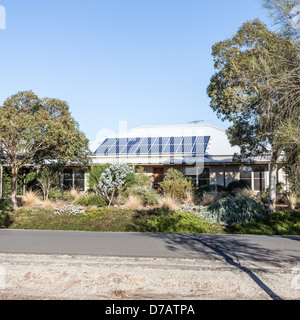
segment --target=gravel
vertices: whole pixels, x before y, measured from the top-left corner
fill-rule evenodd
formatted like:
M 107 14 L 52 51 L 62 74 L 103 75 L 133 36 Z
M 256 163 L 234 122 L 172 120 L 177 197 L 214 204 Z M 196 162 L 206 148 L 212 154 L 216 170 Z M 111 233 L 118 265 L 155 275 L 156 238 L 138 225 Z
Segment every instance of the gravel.
M 127 258 L 67 255 L 0 254 L 0 300 L 138 300 L 243 300 L 300 299 L 300 280 L 296 263 L 271 264 L 258 262 L 248 261 L 229 263 L 220 260 L 210 261 L 201 259 L 149 258 Z

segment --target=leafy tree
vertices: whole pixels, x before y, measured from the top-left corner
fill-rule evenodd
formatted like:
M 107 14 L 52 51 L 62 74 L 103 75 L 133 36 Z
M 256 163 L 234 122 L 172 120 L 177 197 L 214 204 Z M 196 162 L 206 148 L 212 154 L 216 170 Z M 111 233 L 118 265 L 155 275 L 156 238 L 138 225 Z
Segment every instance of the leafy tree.
M 54 186 L 58 179 L 58 175 L 57 168 L 56 166 L 46 166 L 42 168 L 38 175 L 37 179 L 39 184 L 41 188 L 43 193 L 43 197 L 44 201 L 48 200 L 49 196 L 49 192 L 52 187 Z
M 115 163 L 110 165 L 110 167 L 106 169 L 104 173 L 101 174 L 98 186 L 99 193 L 108 200 L 109 206 L 111 205 L 113 200 L 117 193 L 119 191 L 123 188 L 126 182 L 126 179 L 128 175 L 133 173 L 133 168 L 125 164 Z
M 42 164 L 52 162 L 63 164 L 74 162 L 84 164 L 88 163 L 89 150 L 88 141 L 80 131 L 78 125 L 72 117 L 70 113 L 68 104 L 62 100 L 46 98 L 41 99 L 31 91 L 24 91 L 16 94 L 8 98 L 0 108 L 0 152 L 1 162 L 9 164 L 12 172 L 12 181 L 11 185 L 13 208 L 17 208 L 16 190 L 17 178 L 19 170 L 26 164 Z
M 290 119 L 299 119 L 299 91 L 295 91 L 292 95 L 287 95 L 287 90 L 286 82 L 299 82 L 299 72 L 296 72 L 295 66 L 298 62 L 298 53 L 295 43 L 289 39 L 268 30 L 262 22 L 256 20 L 244 24 L 233 38 L 216 44 L 213 48 L 213 55 L 217 72 L 212 78 L 208 90 L 208 94 L 211 99 L 211 107 L 222 120 L 229 120 L 232 124 L 227 132 L 232 145 L 240 146 L 240 154 L 234 157 L 240 161 L 269 154 L 271 158 L 270 179 L 270 188 L 269 211 L 275 211 L 276 195 L 276 180 L 277 164 L 282 150 L 275 142 L 276 135 L 283 121 Z
M 275 25 L 279 27 L 279 31 L 284 35 L 294 39 L 298 41 L 300 34 L 300 0 L 264 0 L 263 5 L 268 11 Z
M 284 154 L 285 160 L 283 164 L 283 167 L 287 175 L 293 191 L 300 195 L 300 129 L 299 122 L 293 121 L 290 120 L 282 124 L 275 138 L 275 143 L 280 149 L 284 150 Z

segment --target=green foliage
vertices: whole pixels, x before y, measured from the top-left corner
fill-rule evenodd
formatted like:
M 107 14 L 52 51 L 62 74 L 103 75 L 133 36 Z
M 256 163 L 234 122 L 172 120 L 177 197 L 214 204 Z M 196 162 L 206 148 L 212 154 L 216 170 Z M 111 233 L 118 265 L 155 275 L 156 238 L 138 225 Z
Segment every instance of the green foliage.
M 254 222 L 239 224 L 235 224 L 228 229 L 228 232 L 232 233 L 243 234 L 272 235 L 300 235 L 300 212 L 288 212 L 280 211 L 267 216 Z
M 248 181 L 244 180 L 235 180 L 228 184 L 227 188 L 225 189 L 228 191 L 234 191 L 238 189 L 250 189 L 251 186 L 249 185 Z
M 274 212 L 276 200 L 275 188 L 276 174 L 276 165 L 284 148 L 275 142 L 276 138 L 282 127 L 282 123 L 289 121 L 299 124 L 300 111 L 299 106 L 300 91 L 299 70 L 300 63 L 298 43 L 294 42 L 289 36 L 270 31 L 265 24 L 257 20 L 244 23 L 235 35 L 229 39 L 218 43 L 213 46 L 213 54 L 216 72 L 212 79 L 207 91 L 211 101 L 211 107 L 222 120 L 229 120 L 232 125 L 228 128 L 227 133 L 232 146 L 239 146 L 240 152 L 234 156 L 240 161 L 258 156 L 269 155 L 271 159 L 270 171 L 271 183 L 269 198 L 269 211 Z M 283 0 L 269 0 L 268 2 L 276 3 L 283 2 Z M 298 159 L 293 156 L 293 161 Z
M 300 195 L 300 132 L 299 119 L 291 121 L 292 120 L 282 122 L 281 126 L 275 138 L 274 142 L 278 149 L 283 150 L 285 154 L 285 160 L 282 164 L 283 169 L 287 175 L 290 185 L 292 191 L 299 195 Z
M 146 173 L 143 167 L 137 167 L 135 171 L 135 178 L 134 185 L 140 187 L 151 187 L 152 183 L 151 179 Z
M 133 185 L 132 187 L 127 189 L 122 192 L 122 196 L 121 197 L 122 199 L 126 199 L 131 195 L 132 195 L 136 196 L 142 200 L 144 205 L 157 205 L 159 202 L 160 196 L 157 191 L 151 188 Z
M 65 201 L 72 202 L 73 200 L 73 198 L 70 191 L 66 190 L 63 190 L 63 192 L 60 188 L 56 187 L 54 187 L 49 190 L 49 198 L 50 200 L 59 201 Z
M 57 167 L 55 166 L 51 166 L 47 165 L 49 166 L 44 166 L 39 172 L 37 176 L 37 180 L 41 189 L 43 193 L 43 198 L 44 200 L 48 200 L 49 196 L 49 192 L 51 188 L 55 185 L 58 179 Z
M 135 183 L 136 179 L 136 176 L 134 172 L 129 173 L 126 177 L 124 187 L 124 188 L 128 188 L 132 187 Z
M 11 168 L 5 167 L 3 169 L 3 195 L 4 197 L 12 195 L 11 194 L 11 189 L 12 175 Z M 18 176 L 17 185 L 17 193 L 18 195 L 22 195 L 23 193 L 23 178 L 21 174 Z
M 197 197 L 202 197 L 205 191 L 207 193 L 216 192 L 225 192 L 226 190 L 225 186 L 214 184 L 210 185 L 206 185 L 201 187 L 196 188 L 194 192 Z
M 148 212 L 138 212 L 135 217 L 134 223 L 130 228 L 130 230 L 140 232 L 172 233 L 210 233 L 214 231 L 217 233 L 221 232 L 222 228 L 219 226 L 211 224 L 204 220 L 199 218 L 196 214 L 190 213 L 175 212 L 167 209 L 155 209 Z
M 254 221 L 249 223 L 237 224 L 230 225 L 225 228 L 220 223 L 211 223 L 195 214 L 187 213 L 179 213 L 165 209 L 159 209 L 148 211 L 115 210 L 106 208 L 105 209 L 93 210 L 83 213 L 79 207 L 77 214 L 64 213 L 58 214 L 53 210 L 49 210 L 38 208 L 21 208 L 14 212 L 14 217 L 8 215 L 10 213 L 0 213 L 1 224 L 0 228 L 39 230 L 66 230 L 112 232 L 163 232 L 186 233 L 203 233 L 218 234 L 222 233 L 235 234 L 241 233 L 246 234 L 288 235 L 300 235 L 300 212 L 279 212 Z
M 97 187 L 102 173 L 104 173 L 107 168 L 109 168 L 110 165 L 108 164 L 104 164 L 106 165 L 96 166 L 92 166 L 89 173 L 89 187 L 90 189 L 94 189 L 94 187 Z
M 88 220 L 93 218 L 102 217 L 106 217 L 110 215 L 111 215 L 116 212 L 108 208 L 103 208 L 105 209 L 92 210 L 84 214 L 81 219 L 84 220 Z
M 7 99 L 0 108 L 0 137 L 1 153 L 0 151 L 1 162 L 11 165 L 12 177 L 11 191 L 13 202 L 13 208 L 16 209 L 17 205 L 17 179 L 20 169 L 29 163 L 34 164 L 43 164 L 54 161 L 60 163 L 76 162 L 84 165 L 88 163 L 90 154 L 89 143 L 83 133 L 79 131 L 79 126 L 72 117 L 67 103 L 60 100 L 47 98 L 41 99 L 31 91 L 26 91 L 15 94 Z
M 37 174 L 35 170 L 30 172 L 26 175 L 26 190 L 35 190 L 39 187 L 38 186 Z
M 144 205 L 154 205 L 158 204 L 160 197 L 160 196 L 157 191 L 152 188 L 151 185 L 151 177 L 147 176 L 144 170 L 144 168 L 140 167 L 138 167 L 135 172 L 134 175 L 134 180 L 132 184 L 127 186 L 122 190 L 121 195 L 121 200 L 124 201 L 131 195 L 137 196 L 137 197 L 141 199 Z
M 269 187 L 264 190 L 262 190 L 258 193 L 257 197 L 262 201 L 266 203 L 267 201 L 268 203 L 269 197 L 270 188 Z M 282 192 L 283 189 L 282 184 L 283 183 L 277 183 L 276 186 L 276 197 L 279 197 Z
M 11 219 L 11 215 L 10 213 L 6 211 L 1 211 L 0 209 L 0 229 L 4 229 L 9 227 L 12 222 Z
M 2 198 L 4 199 L 0 199 L 0 210 L 5 210 L 5 211 L 13 209 L 12 208 L 12 203 L 11 199 L 7 198 Z
M 107 206 L 107 202 L 102 196 L 92 193 L 87 193 L 79 196 L 79 198 L 73 203 L 77 205 L 88 206 L 92 206 L 103 207 Z
M 223 225 L 228 226 L 238 223 L 250 222 L 262 218 L 266 214 L 266 210 L 263 204 L 259 203 L 254 200 L 247 197 L 239 198 L 228 197 L 219 200 L 215 202 L 207 208 L 203 209 L 199 212 L 199 216 L 206 219 L 210 222 L 213 223 L 217 222 Z
M 162 189 L 164 194 L 170 196 L 174 198 L 182 199 L 186 197 L 187 192 L 191 192 L 193 190 L 193 186 L 192 181 L 191 181 L 186 178 L 185 177 L 183 173 L 175 169 L 172 168 L 168 170 L 164 179 L 160 184 L 160 186 Z

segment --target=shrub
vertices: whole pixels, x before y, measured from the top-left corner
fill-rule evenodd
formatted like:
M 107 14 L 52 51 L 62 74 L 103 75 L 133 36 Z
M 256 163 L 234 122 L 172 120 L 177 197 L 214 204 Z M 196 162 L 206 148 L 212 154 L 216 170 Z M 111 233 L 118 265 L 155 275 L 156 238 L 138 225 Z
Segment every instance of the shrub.
M 222 194 L 217 192 L 212 192 L 210 193 L 204 192 L 202 197 L 200 203 L 202 206 L 206 206 L 210 205 L 221 198 L 222 196 Z
M 210 224 L 204 220 L 199 218 L 196 214 L 191 213 L 175 212 L 168 209 L 155 209 L 148 212 L 138 212 L 134 220 L 135 224 L 130 227 L 134 231 L 143 232 L 166 233 L 209 233 L 213 231 L 216 227 Z
M 0 199 L 0 210 L 11 210 L 12 208 L 12 200 L 9 198 L 3 198 L 5 199 Z
M 11 218 L 10 214 L 6 211 L 0 211 L 0 229 L 8 228 L 11 222 Z
M 55 208 L 55 204 L 48 199 L 48 200 L 43 201 L 42 206 L 44 209 L 49 210 L 54 210 Z
M 57 187 L 54 187 L 50 189 L 49 192 L 49 199 L 56 200 L 57 200 L 61 199 L 62 193 L 61 189 Z
M 159 202 L 159 206 L 164 209 L 173 210 L 178 210 L 180 206 L 179 205 L 177 201 L 172 197 L 167 195 L 167 196 L 162 197 Z
M 54 187 L 49 190 L 49 199 L 56 201 L 63 201 L 72 202 L 74 199 L 71 193 L 71 191 L 67 190 L 63 190 L 63 192 L 60 188 L 56 187 Z
M 124 208 L 130 210 L 141 210 L 143 208 L 143 204 L 142 200 L 138 196 L 132 195 L 130 195 L 127 199 L 124 205 Z
M 97 188 L 99 181 L 100 178 L 102 173 L 104 173 L 106 169 L 110 167 L 109 163 L 101 166 L 92 166 L 89 173 L 89 188 L 92 189 L 96 187 Z
M 244 180 L 235 180 L 228 184 L 227 188 L 225 189 L 228 191 L 234 191 L 238 189 L 250 189 L 251 186 L 249 185 L 248 181 Z
M 236 189 L 235 192 L 235 197 L 240 198 L 242 198 L 247 197 L 255 200 L 257 196 L 256 195 L 255 191 L 254 191 L 250 189 Z
M 26 192 L 25 196 L 22 197 L 21 200 L 22 205 L 25 206 L 29 207 L 39 205 L 41 204 L 40 196 L 38 192 L 30 190 Z
M 140 187 L 150 188 L 152 184 L 151 178 L 146 174 L 144 168 L 142 167 L 138 167 L 137 169 L 136 167 L 135 178 L 134 185 Z
M 183 173 L 175 169 L 172 168 L 168 170 L 166 175 L 164 179 L 160 184 L 161 189 L 162 188 L 164 195 L 168 196 L 182 200 L 185 199 L 187 192 L 189 192 L 193 190 L 193 186 L 192 181 L 190 181 L 186 178 L 185 177 Z
M 229 228 L 230 233 L 247 234 L 270 235 L 300 235 L 300 212 L 287 212 L 282 211 L 280 212 L 276 212 L 272 214 L 267 215 L 262 219 L 260 219 L 254 222 L 239 224 L 235 224 Z
M 261 190 L 258 195 L 258 196 L 261 200 L 262 201 L 266 203 L 269 201 L 269 195 L 270 189 L 269 187 L 264 190 Z M 282 183 L 278 183 L 276 186 L 276 192 L 277 202 L 279 199 L 283 199 L 282 192 Z
M 72 216 L 83 215 L 85 214 L 85 210 L 80 206 L 67 206 L 69 207 L 57 208 L 54 213 L 56 215 L 67 215 Z
M 288 206 L 288 209 L 291 210 L 295 210 L 297 203 L 297 194 L 295 193 L 288 193 L 287 195 L 286 193 L 286 198 Z
M 115 163 L 110 165 L 110 167 L 106 169 L 104 173 L 101 174 L 98 186 L 98 190 L 100 194 L 108 200 L 110 206 L 115 197 L 120 190 L 125 186 L 126 180 L 128 175 L 133 173 L 133 169 L 129 166 L 125 164 Z
M 75 200 L 80 196 L 80 192 L 75 188 L 72 188 L 70 191 L 70 193 L 71 197 Z
M 202 217 L 213 223 L 217 222 L 223 225 L 228 226 L 236 223 L 239 224 L 247 222 L 255 221 L 257 219 L 263 218 L 266 213 L 266 207 L 261 203 L 259 203 L 252 199 L 246 197 L 242 198 L 236 198 L 228 197 L 219 200 L 215 202 L 207 208 L 200 211 L 199 213 L 200 217 Z
M 93 193 L 87 193 L 79 196 L 74 203 L 74 204 L 78 205 L 87 206 L 91 206 L 104 207 L 107 205 L 107 201 L 101 196 Z
M 154 189 L 146 187 L 142 187 L 136 186 L 135 185 L 123 191 L 121 195 L 121 200 L 122 198 L 123 202 L 131 195 L 138 197 L 141 199 L 144 205 L 155 205 L 159 204 L 160 196 Z
M 213 192 L 222 192 L 226 190 L 226 188 L 224 186 L 216 184 L 210 184 L 212 185 L 207 185 L 200 187 L 199 186 L 196 190 L 196 193 Z

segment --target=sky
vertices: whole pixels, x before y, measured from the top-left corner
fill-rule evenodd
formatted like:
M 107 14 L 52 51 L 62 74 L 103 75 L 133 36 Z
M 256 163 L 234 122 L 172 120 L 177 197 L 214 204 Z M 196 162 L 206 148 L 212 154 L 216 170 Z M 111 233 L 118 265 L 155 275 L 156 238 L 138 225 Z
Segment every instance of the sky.
M 225 129 L 231 124 L 221 121 L 211 109 L 206 90 L 215 71 L 211 54 L 213 45 L 234 35 L 244 22 L 258 18 L 266 23 L 270 23 L 267 12 L 262 8 L 261 0 L 87 0 L 0 0 L 0 5 L 6 9 L 6 29 L 0 31 L 0 105 L 10 96 L 20 91 L 31 90 L 41 98 L 48 97 L 60 99 L 68 102 L 72 115 L 79 124 L 81 130 L 90 141 L 121 130 L 150 125 L 182 125 L 198 120 Z

